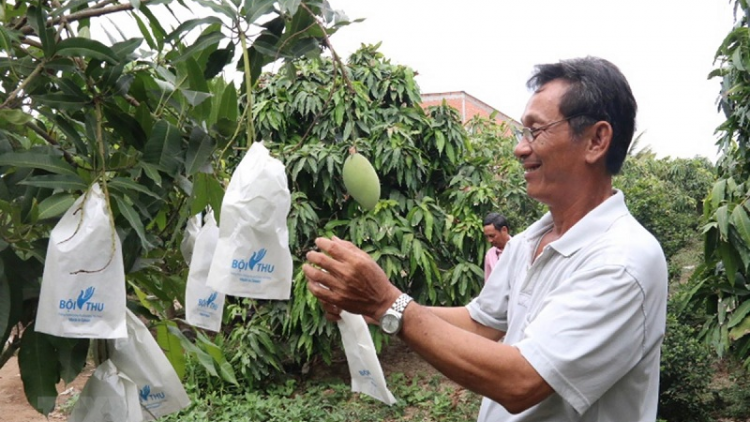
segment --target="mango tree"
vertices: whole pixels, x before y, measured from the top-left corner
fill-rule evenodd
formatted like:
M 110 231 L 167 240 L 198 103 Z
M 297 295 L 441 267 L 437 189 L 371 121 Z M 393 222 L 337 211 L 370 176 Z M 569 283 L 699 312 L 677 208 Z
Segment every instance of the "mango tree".
M 265 64 L 319 54 L 337 28 L 348 23 L 345 17 L 330 9 L 326 1 L 270 0 L 120 1 L 6 1 L 0 7 L 0 84 L 0 242 L 0 367 L 18 350 L 24 388 L 30 403 L 44 415 L 53 408 L 57 380 L 71 381 L 83 367 L 89 346 L 86 339 L 62 339 L 34 332 L 33 326 L 49 231 L 74 200 L 94 182 L 102 185 L 122 244 L 131 307 L 158 321 L 168 321 L 177 314 L 173 303 L 183 296 L 186 267 L 178 251 L 185 220 L 210 205 L 219 211 L 231 157 L 254 140 L 251 93 Z M 157 323 L 160 341 L 180 373 L 184 365 L 184 356 L 166 322 Z M 194 348 L 206 366 L 232 380 L 232 371 L 221 354 Z M 224 69 L 243 74 L 240 90 L 221 76 Z M 108 42 L 89 37 L 95 24 L 108 28 Z M 180 16 L 187 9 L 193 18 L 180 21 L 167 28 L 163 16 Z M 140 30 L 136 37 L 115 25 L 127 21 Z
M 717 145 L 721 152 L 717 168 L 718 179 L 705 199 L 703 209 L 706 223 L 703 229 L 705 236 L 704 261 L 695 274 L 692 288 L 682 296 L 682 309 L 684 313 L 698 316 L 702 325 L 701 337 L 711 344 L 720 356 L 730 352 L 750 365 L 750 245 L 750 199 L 748 195 L 750 175 L 750 55 L 750 9 L 746 0 L 737 0 L 735 4 L 739 18 L 718 49 L 716 56 L 718 67 L 709 76 L 722 79 L 718 108 L 727 118 L 718 129 L 720 136 Z

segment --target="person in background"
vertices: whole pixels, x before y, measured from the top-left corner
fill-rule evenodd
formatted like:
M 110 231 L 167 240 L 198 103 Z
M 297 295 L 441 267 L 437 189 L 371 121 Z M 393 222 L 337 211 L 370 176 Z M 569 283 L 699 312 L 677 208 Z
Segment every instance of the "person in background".
M 329 320 L 336 321 L 342 309 L 378 321 L 382 332 L 399 336 L 410 348 L 453 381 L 483 396 L 478 422 L 557 421 L 600 422 L 653 422 L 656 418 L 659 392 L 660 350 L 666 325 L 667 263 L 659 243 L 628 211 L 623 193 L 612 186 L 612 178 L 622 167 L 634 133 L 637 105 L 626 78 L 614 64 L 600 58 L 588 57 L 537 66 L 527 85 L 533 92 L 521 119 L 523 126 L 513 153 L 522 162 L 528 195 L 546 205 L 549 212 L 508 242 L 497 266 L 477 297 L 465 306 L 431 307 L 420 305 L 390 282 L 384 272 L 369 255 L 349 242 L 335 237 L 316 239 L 317 251 L 310 251 L 303 266 L 309 291 L 318 298 Z
M 486 252 L 484 262 L 484 279 L 486 284 L 486 282 L 499 259 L 508 241 L 511 237 L 509 233 L 509 226 L 505 217 L 498 213 L 493 212 L 488 214 L 483 221 L 483 230 L 486 240 L 493 246 Z

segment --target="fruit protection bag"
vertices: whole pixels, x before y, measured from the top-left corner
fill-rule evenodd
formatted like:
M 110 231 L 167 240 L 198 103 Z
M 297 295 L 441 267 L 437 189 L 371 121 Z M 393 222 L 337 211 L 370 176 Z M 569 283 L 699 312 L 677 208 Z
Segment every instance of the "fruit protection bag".
M 51 231 L 44 268 L 37 315 L 36 331 L 62 337 L 105 339 L 125 337 L 127 334 L 125 320 L 126 299 L 124 267 L 120 239 L 112 226 L 106 201 L 98 184 L 94 184 L 87 193 L 77 199 Z
M 138 399 L 142 413 L 142 420 L 149 421 L 171 413 L 176 412 L 189 405 L 190 401 L 177 374 L 169 361 L 148 329 L 131 311 L 127 309 L 127 324 L 128 338 L 109 340 L 107 346 L 110 361 L 123 373 L 131 379 L 137 387 Z
M 390 406 L 396 403 L 396 399 L 387 387 L 384 374 L 376 354 L 375 349 L 367 324 L 362 316 L 342 311 L 338 323 L 351 378 L 351 391 L 366 394 Z
M 219 236 L 206 285 L 220 292 L 231 295 L 261 299 L 285 300 L 290 298 L 292 279 L 292 261 L 288 242 L 287 215 L 290 209 L 291 201 L 284 165 L 278 160 L 270 156 L 269 151 L 260 143 L 254 143 L 244 157 L 232 176 L 223 199 L 219 227 Z
M 195 242 L 202 225 L 202 216 L 200 213 L 189 218 L 186 224 L 186 229 L 180 245 L 180 250 L 187 264 L 190 265 L 191 259 L 193 254 Z
M 139 403 L 137 386 L 128 376 L 119 371 L 109 359 L 100 364 L 86 383 L 74 407 L 68 422 L 142 422 L 143 418 Z
M 206 222 L 200 230 L 195 241 L 193 252 L 193 257 L 190 264 L 185 296 L 186 321 L 194 326 L 217 332 L 220 330 L 225 299 L 225 295 L 207 286 L 206 282 L 218 240 L 219 230 L 213 216 L 213 212 L 209 212 L 206 216 Z

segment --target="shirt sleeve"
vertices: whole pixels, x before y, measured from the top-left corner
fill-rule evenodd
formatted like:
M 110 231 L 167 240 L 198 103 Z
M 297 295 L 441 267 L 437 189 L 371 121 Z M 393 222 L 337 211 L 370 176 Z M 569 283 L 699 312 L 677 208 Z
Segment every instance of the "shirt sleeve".
M 510 282 L 514 267 L 511 262 L 511 253 L 504 253 L 494 268 L 490 273 L 479 295 L 468 304 L 466 306 L 472 319 L 481 324 L 495 329 L 500 331 L 507 332 L 508 328 L 508 317 L 507 319 L 510 290 Z
M 612 265 L 574 274 L 562 283 L 544 298 L 539 311 L 524 331 L 524 338 L 514 345 L 537 371 L 579 414 L 583 413 L 619 380 L 638 363 L 644 352 L 645 332 L 644 297 L 643 290 L 637 281 L 621 266 Z

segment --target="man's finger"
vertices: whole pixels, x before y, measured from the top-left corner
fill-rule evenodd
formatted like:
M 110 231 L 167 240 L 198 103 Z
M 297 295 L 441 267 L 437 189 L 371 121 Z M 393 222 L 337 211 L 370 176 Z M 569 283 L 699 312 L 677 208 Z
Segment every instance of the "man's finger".
M 333 274 L 340 275 L 343 268 L 341 263 L 335 259 L 323 253 L 315 251 L 309 251 L 306 255 L 307 260 L 312 264 L 316 265 L 329 273 Z
M 352 243 L 334 236 L 331 240 L 323 237 L 317 238 L 315 242 L 317 247 L 337 261 L 346 262 L 361 251 Z
M 308 288 L 317 298 L 325 300 L 330 300 L 332 288 L 331 284 L 335 284 L 335 278 L 323 271 L 308 264 L 303 264 L 303 271 L 308 281 Z

